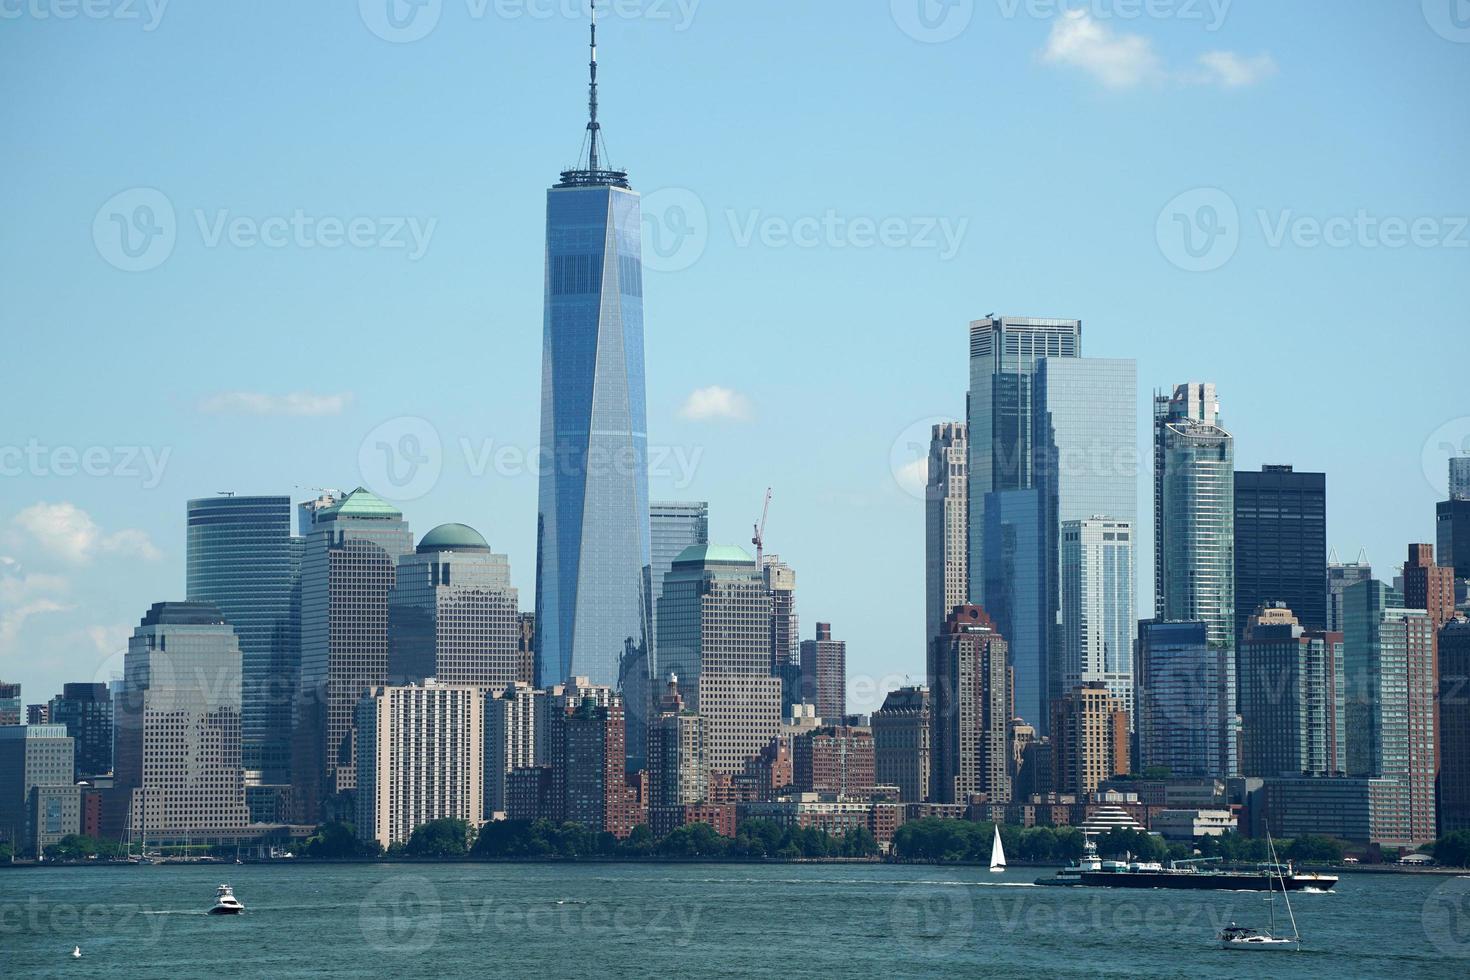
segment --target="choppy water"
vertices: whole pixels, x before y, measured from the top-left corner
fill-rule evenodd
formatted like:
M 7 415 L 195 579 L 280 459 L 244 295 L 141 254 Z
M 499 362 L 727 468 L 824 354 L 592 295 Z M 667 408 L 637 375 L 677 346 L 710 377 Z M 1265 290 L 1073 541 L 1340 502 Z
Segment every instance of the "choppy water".
M 1292 901 L 1308 948 L 1301 953 L 1229 952 L 1214 948 L 1213 934 L 1226 921 L 1265 925 L 1270 908 L 1260 894 L 1062 889 L 1033 886 L 1037 871 L 864 865 L 454 865 L 140 867 L 0 870 L 0 977 L 206 978 L 592 976 L 605 978 L 676 974 L 735 977 L 849 976 L 1130 977 L 1462 977 L 1470 974 L 1470 879 L 1390 875 L 1347 875 L 1335 894 L 1295 894 Z M 249 912 L 237 918 L 204 915 L 219 881 L 231 882 Z

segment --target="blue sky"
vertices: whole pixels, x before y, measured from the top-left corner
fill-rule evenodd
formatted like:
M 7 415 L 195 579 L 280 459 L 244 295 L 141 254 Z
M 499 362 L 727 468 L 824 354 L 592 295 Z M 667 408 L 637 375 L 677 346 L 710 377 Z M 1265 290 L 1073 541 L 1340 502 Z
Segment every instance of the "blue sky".
M 1242 469 L 1280 461 L 1329 473 L 1329 539 L 1345 558 L 1364 548 L 1385 572 L 1411 540 L 1431 540 L 1446 445 L 1470 445 L 1470 409 L 1461 380 L 1469 295 L 1470 11 L 1463 2 L 1104 0 L 1069 5 L 1017 0 L 875 0 L 839 5 L 770 0 L 623 0 L 603 16 L 603 115 L 610 152 L 648 199 L 647 368 L 655 498 L 710 500 L 716 539 L 745 544 L 767 486 L 775 487 L 767 544 L 795 566 L 804 637 L 820 619 L 849 641 L 849 673 L 878 679 L 922 675 L 922 505 L 900 479 L 930 420 L 963 413 L 968 321 L 989 313 L 1083 318 L 1087 354 L 1139 359 L 1141 419 L 1150 389 L 1188 380 L 1216 381 Z M 102 677 L 148 603 L 183 596 L 184 500 L 218 491 L 283 492 L 384 480 L 380 441 L 424 458 L 402 505 L 417 534 L 451 519 L 475 525 L 510 558 L 524 609 L 533 606 L 536 478 L 518 461 L 535 446 L 539 413 L 544 189 L 576 158 L 584 119 L 585 23 L 572 0 L 391 0 L 352 3 L 6 0 L 0 4 L 4 234 L 1 238 L 0 674 L 42 701 L 67 681 Z

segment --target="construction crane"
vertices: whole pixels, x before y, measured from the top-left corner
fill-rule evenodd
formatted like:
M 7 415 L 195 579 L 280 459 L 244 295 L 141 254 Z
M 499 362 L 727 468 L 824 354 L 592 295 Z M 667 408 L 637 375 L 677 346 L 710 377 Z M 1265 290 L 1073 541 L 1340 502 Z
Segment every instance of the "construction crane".
M 754 534 L 752 542 L 756 550 L 757 571 L 763 567 L 763 555 L 764 533 L 772 495 L 772 489 L 768 487 L 765 496 L 763 511 L 760 522 L 754 526 Z

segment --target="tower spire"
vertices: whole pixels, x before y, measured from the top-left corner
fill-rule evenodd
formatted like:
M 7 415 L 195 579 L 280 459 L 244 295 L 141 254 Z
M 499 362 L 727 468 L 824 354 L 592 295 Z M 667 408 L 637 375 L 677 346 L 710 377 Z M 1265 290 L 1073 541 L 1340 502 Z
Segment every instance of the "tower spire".
M 587 127 L 589 143 L 589 160 L 588 169 L 595 172 L 599 169 L 598 152 L 598 142 L 600 134 L 600 125 L 598 121 L 597 46 L 597 19 L 596 0 L 591 1 L 590 52 L 589 122 Z
M 602 138 L 599 117 L 598 65 L 597 50 L 597 11 L 596 0 L 590 0 L 591 17 L 588 104 L 588 120 L 584 142 L 584 152 L 579 157 L 577 169 L 564 171 L 558 187 L 611 186 L 629 189 L 626 172 L 612 168 L 605 159 L 606 148 Z

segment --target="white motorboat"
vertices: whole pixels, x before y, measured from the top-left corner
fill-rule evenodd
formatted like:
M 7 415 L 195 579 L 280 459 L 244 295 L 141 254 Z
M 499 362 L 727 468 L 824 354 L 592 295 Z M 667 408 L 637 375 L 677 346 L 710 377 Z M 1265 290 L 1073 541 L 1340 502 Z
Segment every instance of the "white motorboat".
M 235 915 L 243 913 L 245 909 L 235 896 L 231 886 L 222 883 L 218 888 L 214 905 L 210 908 L 208 914 L 213 915 Z

